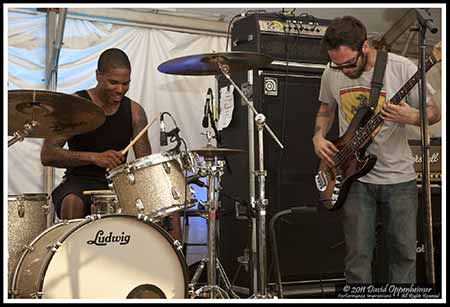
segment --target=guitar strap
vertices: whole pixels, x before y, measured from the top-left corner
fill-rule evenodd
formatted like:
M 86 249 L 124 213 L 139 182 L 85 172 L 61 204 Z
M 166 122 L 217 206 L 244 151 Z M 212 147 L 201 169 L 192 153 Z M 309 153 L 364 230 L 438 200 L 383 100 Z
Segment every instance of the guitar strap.
M 380 92 L 382 88 L 383 84 L 383 80 L 387 59 L 387 52 L 381 50 L 377 50 L 377 54 L 375 66 L 371 84 L 371 89 L 369 103 L 370 108 L 374 111 L 377 105 Z

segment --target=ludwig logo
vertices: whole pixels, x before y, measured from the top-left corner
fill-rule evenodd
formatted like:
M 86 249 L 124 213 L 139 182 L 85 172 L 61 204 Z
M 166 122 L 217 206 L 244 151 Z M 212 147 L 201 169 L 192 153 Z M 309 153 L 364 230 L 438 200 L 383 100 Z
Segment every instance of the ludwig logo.
M 104 246 L 108 244 L 109 243 L 113 243 L 117 242 L 121 245 L 125 245 L 129 243 L 131 235 L 126 235 L 123 231 L 121 235 L 114 235 L 111 231 L 108 235 L 104 235 L 104 231 L 103 230 L 99 230 L 96 234 L 95 238 L 96 239 L 87 241 L 86 243 L 90 245 L 94 244 L 98 246 Z

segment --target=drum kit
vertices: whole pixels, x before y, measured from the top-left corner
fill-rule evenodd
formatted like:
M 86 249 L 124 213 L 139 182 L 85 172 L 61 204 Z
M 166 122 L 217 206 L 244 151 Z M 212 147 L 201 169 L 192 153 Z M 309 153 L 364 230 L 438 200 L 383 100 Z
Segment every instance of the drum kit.
M 92 198 L 91 214 L 84 219 L 62 220 L 48 228 L 45 222 L 52 206 L 48 194 L 35 194 L 13 195 L 8 197 L 8 293 L 11 298 L 229 298 L 239 298 L 233 291 L 216 253 L 216 239 L 218 200 L 226 157 L 245 152 L 237 149 L 219 148 L 212 145 L 212 135 L 207 132 L 207 146 L 184 152 L 169 151 L 142 157 L 106 171 L 111 190 L 84 191 Z M 26 137 L 40 138 L 81 134 L 95 129 L 105 121 L 105 116 L 100 108 L 87 100 L 74 95 L 35 90 L 9 90 L 8 95 L 8 134 L 13 137 L 8 141 L 8 147 Z M 208 253 L 189 282 L 187 265 L 180 242 L 173 239 L 159 223 L 164 217 L 194 206 L 193 194 L 184 173 L 188 169 L 199 177 L 207 179 L 206 219 L 208 227 Z M 194 55 L 170 60 L 160 65 L 157 69 L 164 73 L 182 75 L 217 75 L 222 73 L 234 84 L 229 75 L 230 71 L 244 71 L 267 65 L 273 60 L 269 57 L 258 53 L 244 52 L 230 52 Z M 265 227 L 264 176 L 262 154 L 259 154 L 260 169 L 257 173 L 260 185 L 260 198 L 257 202 L 259 215 L 258 226 Z M 263 251 L 260 255 L 258 271 L 261 275 L 256 298 L 267 298 L 265 275 L 265 255 Z M 240 91 L 254 114 L 262 143 L 262 131 L 265 127 L 282 147 L 265 122 L 263 115 L 258 113 Z M 206 264 L 207 270 L 207 284 L 198 288 L 198 279 Z M 259 242 L 260 250 L 265 248 L 265 230 L 260 228 Z

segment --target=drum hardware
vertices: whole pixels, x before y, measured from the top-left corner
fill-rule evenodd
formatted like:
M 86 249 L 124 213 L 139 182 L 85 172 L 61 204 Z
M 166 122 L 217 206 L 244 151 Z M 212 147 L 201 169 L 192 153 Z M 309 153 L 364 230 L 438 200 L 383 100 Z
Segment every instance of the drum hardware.
M 259 170 L 255 171 L 255 176 L 258 180 L 259 188 L 258 200 L 252 200 L 252 204 L 256 206 L 257 211 L 256 228 L 257 243 L 258 248 L 256 252 L 258 260 L 257 281 L 256 298 L 266 298 L 268 295 L 267 291 L 266 234 L 266 208 L 269 202 L 265 197 L 265 178 L 268 174 L 264 169 L 263 130 L 266 129 L 282 150 L 284 147 L 266 123 L 266 117 L 257 111 L 239 87 L 233 81 L 229 74 L 232 71 L 246 71 L 267 65 L 271 63 L 273 59 L 269 56 L 260 53 L 244 52 L 228 52 L 222 53 L 202 54 L 182 57 L 167 61 L 158 66 L 158 70 L 163 73 L 185 75 L 217 75 L 222 74 L 226 77 L 239 93 L 247 105 L 250 111 L 253 113 L 258 132 Z M 253 150 L 249 155 L 249 161 L 255 161 Z M 254 136 L 249 133 L 249 138 Z
M 40 138 L 60 136 L 66 136 L 83 133 L 93 130 L 105 122 L 105 115 L 102 109 L 88 100 L 77 96 L 55 92 L 36 90 L 10 90 L 8 93 L 8 135 L 13 136 L 8 142 L 8 147 L 19 141 L 23 141 L 23 137 Z
M 255 292 L 252 297 L 257 298 L 267 298 L 271 297 L 267 290 L 267 265 L 266 230 L 266 208 L 268 205 L 268 199 L 265 198 L 265 177 L 267 176 L 267 172 L 264 168 L 264 151 L 263 136 L 264 128 L 269 132 L 270 136 L 274 139 L 282 150 L 284 147 L 266 123 L 266 117 L 261 113 L 257 112 L 253 105 L 241 90 L 234 82 L 228 73 L 230 72 L 230 66 L 226 63 L 218 62 L 218 65 L 223 75 L 230 81 L 246 103 L 249 109 L 253 112 L 254 118 L 258 133 L 258 149 L 259 155 L 258 164 L 259 170 L 254 171 L 256 179 L 257 177 L 259 189 L 258 198 L 255 202 L 255 205 L 257 213 L 256 225 L 257 247 L 258 273 L 256 294 Z M 254 157 L 250 157 L 250 159 L 254 159 Z
M 245 151 L 220 148 L 217 148 L 211 145 L 211 135 L 209 131 L 206 135 L 208 140 L 206 147 L 192 150 L 192 152 L 196 153 L 205 158 L 205 166 L 200 168 L 199 173 L 205 174 L 208 179 L 208 187 L 207 202 L 204 204 L 208 211 L 207 217 L 208 231 L 208 256 L 201 261 L 195 272 L 192 280 L 189 285 L 191 298 L 201 297 L 216 298 L 239 298 L 233 291 L 228 278 L 220 262 L 217 258 L 216 249 L 216 238 L 218 226 L 218 220 L 217 216 L 218 204 L 217 194 L 221 189 L 220 179 L 223 174 L 225 162 L 223 159 L 224 156 L 243 152 Z M 201 287 L 195 291 L 200 274 L 206 265 L 207 267 L 207 285 Z M 222 289 L 217 283 L 221 281 L 225 286 L 226 290 Z

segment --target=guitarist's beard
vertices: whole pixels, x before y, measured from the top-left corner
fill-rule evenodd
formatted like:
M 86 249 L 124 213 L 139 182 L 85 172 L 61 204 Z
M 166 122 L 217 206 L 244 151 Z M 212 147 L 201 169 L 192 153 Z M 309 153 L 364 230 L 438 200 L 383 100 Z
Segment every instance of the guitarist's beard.
M 368 61 L 368 55 L 363 53 L 362 58 L 362 63 L 355 68 L 356 69 L 349 72 L 343 72 L 346 76 L 352 79 L 356 79 L 360 77 L 364 71 Z

